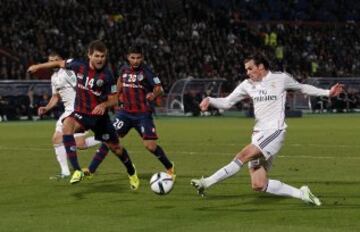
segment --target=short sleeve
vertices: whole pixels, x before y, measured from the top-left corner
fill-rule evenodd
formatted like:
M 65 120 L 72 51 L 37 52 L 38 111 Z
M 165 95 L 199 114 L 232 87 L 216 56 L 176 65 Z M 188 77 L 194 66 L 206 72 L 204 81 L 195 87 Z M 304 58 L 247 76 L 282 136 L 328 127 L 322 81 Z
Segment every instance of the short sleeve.
M 113 73 L 109 68 L 106 72 L 106 84 L 104 90 L 104 94 L 107 95 L 113 94 L 117 92 L 117 88 L 115 79 Z
M 152 86 L 161 85 L 161 82 L 158 76 L 153 73 L 155 72 L 153 72 L 148 68 L 147 68 L 143 71 L 145 71 L 145 75 L 147 80 L 150 84 Z

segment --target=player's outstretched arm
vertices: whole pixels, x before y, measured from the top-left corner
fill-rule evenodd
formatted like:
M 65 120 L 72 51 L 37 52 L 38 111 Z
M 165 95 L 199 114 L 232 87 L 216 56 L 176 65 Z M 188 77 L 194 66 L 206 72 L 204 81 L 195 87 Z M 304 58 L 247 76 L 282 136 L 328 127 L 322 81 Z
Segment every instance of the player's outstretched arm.
M 203 111 L 207 111 L 208 108 L 210 103 L 209 97 L 207 97 L 203 99 L 199 105 L 199 106 L 202 112 Z
M 345 85 L 337 83 L 331 87 L 330 90 L 329 96 L 331 97 L 335 97 L 339 95 L 339 94 L 343 92 L 344 86 Z
M 30 66 L 27 70 L 27 72 L 31 73 L 35 73 L 37 71 L 42 69 L 59 68 L 65 68 L 65 62 L 64 60 L 60 60 L 58 61 L 53 61 L 39 64 L 33 65 Z
M 56 105 L 60 99 L 60 96 L 58 94 L 54 94 L 49 101 L 49 102 L 46 106 L 42 106 L 38 108 L 38 115 L 40 116 L 44 114 L 50 110 L 55 106 L 56 106 Z
M 203 99 L 199 106 L 202 111 L 206 111 L 210 105 L 216 108 L 225 110 L 229 109 L 235 104 L 248 96 L 244 88 L 244 83 L 242 83 L 236 87 L 235 90 L 226 97 L 215 98 L 207 97 Z

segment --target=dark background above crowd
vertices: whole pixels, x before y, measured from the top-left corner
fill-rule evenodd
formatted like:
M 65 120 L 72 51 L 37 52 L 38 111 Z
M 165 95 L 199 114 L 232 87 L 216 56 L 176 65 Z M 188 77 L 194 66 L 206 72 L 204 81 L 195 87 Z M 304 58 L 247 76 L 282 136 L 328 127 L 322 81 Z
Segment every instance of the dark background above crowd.
M 42 72 L 32 77 L 25 73 L 29 64 L 45 61 L 50 50 L 57 50 L 66 57 L 85 57 L 86 46 L 91 40 L 101 39 L 110 47 L 109 63 L 115 71 L 124 61 L 124 55 L 128 46 L 134 42 L 142 44 L 145 49 L 146 60 L 159 74 L 167 92 L 176 79 L 192 76 L 199 78 L 226 78 L 230 89 L 238 80 L 243 79 L 242 60 L 246 55 L 258 51 L 266 53 L 271 59 L 274 69 L 288 71 L 301 80 L 310 76 L 358 76 L 360 72 L 360 36 L 359 19 L 360 3 L 356 1 L 314 1 L 304 0 L 282 1 L 278 0 L 258 1 L 182 0 L 110 0 L 106 1 L 94 0 L 35 0 L 31 1 L 19 0 L 2 0 L 0 11 L 2 17 L 0 45 L 0 79 L 49 79 L 49 72 Z

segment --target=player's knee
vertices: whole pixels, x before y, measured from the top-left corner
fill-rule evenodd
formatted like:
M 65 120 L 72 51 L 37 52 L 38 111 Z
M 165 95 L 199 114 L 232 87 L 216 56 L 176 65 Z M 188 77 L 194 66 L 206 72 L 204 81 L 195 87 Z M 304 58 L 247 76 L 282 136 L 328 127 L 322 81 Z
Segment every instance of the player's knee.
M 158 145 L 154 142 L 145 142 L 144 145 L 147 150 L 151 152 L 154 152 L 156 150 L 157 146 Z

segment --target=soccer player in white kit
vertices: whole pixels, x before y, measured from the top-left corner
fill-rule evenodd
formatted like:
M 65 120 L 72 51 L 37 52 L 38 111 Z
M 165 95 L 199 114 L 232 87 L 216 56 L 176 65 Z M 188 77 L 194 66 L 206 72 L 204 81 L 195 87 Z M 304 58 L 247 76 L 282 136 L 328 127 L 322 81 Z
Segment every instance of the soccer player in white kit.
M 191 183 L 197 190 L 199 194 L 203 196 L 206 189 L 215 184 L 230 177 L 239 172 L 243 165 L 248 162 L 249 171 L 253 190 L 265 192 L 281 196 L 285 196 L 297 198 L 307 203 L 313 204 L 317 206 L 321 205 L 320 201 L 310 190 L 308 186 L 303 186 L 299 189 L 274 179 L 269 179 L 267 175 L 272 165 L 273 160 L 283 144 L 286 132 L 285 113 L 286 90 L 292 90 L 299 91 L 306 95 L 317 96 L 328 96 L 333 97 L 339 95 L 343 90 L 343 85 L 337 83 L 329 89 L 331 90 L 320 89 L 313 86 L 299 83 L 286 73 L 280 72 L 271 72 L 269 69 L 269 63 L 264 56 L 258 54 L 248 58 L 244 62 L 246 72 L 249 78 L 240 83 L 232 93 L 224 98 L 214 98 L 208 97 L 203 99 L 200 105 L 201 111 L 206 111 L 209 105 L 221 109 L 228 109 L 241 100 L 249 97 L 253 100 L 255 119 L 255 124 L 252 136 L 251 143 L 245 146 L 235 157 L 231 162 L 217 171 L 212 175 L 208 177 L 199 179 L 192 179 Z
M 38 115 L 43 115 L 57 105 L 60 100 L 63 102 L 65 110 L 63 114 L 59 118 L 56 124 L 55 131 L 53 135 L 52 140 L 57 160 L 60 166 L 61 170 L 60 174 L 50 177 L 52 179 L 61 179 L 70 176 L 70 172 L 67 160 L 67 155 L 64 146 L 62 142 L 63 132 L 63 125 L 62 121 L 73 112 L 74 108 L 74 104 L 76 92 L 74 88 L 76 85 L 76 77 L 73 71 L 60 68 L 60 69 L 55 70 L 51 77 L 52 96 L 48 104 L 44 106 L 38 108 Z M 93 138 L 95 137 L 93 136 L 85 138 L 87 132 L 75 134 L 76 145 L 80 149 L 86 149 L 96 145 L 101 143 Z M 62 60 L 61 56 L 55 52 L 51 52 L 48 57 L 48 61 L 55 61 Z

